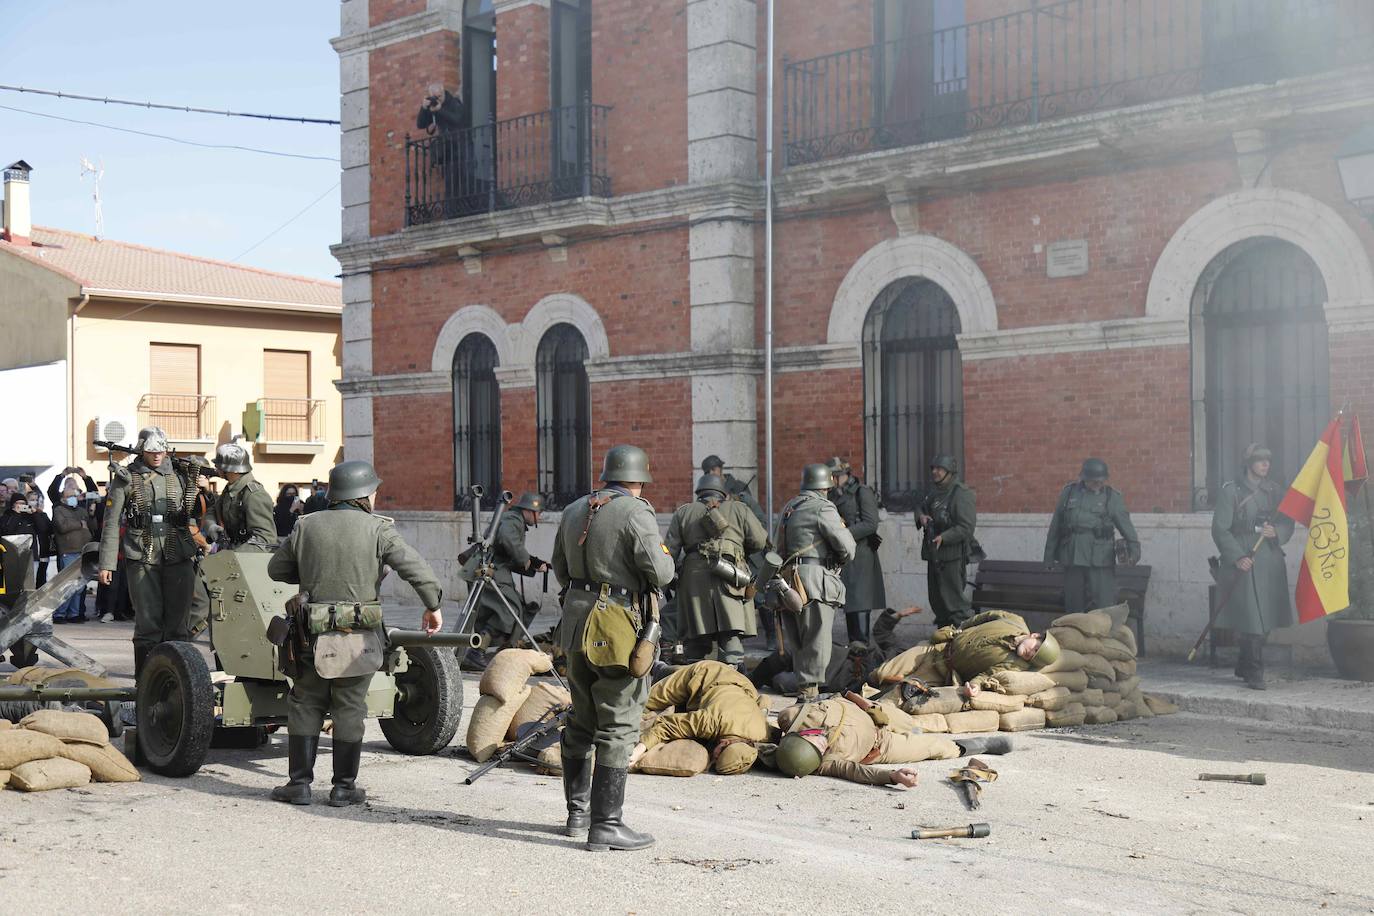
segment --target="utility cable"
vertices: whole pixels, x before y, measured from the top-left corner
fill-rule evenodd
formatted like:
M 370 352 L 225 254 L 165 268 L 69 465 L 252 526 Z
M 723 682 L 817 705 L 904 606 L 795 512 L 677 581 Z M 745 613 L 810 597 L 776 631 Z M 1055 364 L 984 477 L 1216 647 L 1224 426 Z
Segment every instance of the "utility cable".
M 323 200 L 336 189 L 339 188 L 341 182 L 336 181 L 333 185 L 294 215 L 251 246 L 230 260 L 236 262 L 269 240 L 282 230 L 286 228 Z
M 0 85 L 0 90 L 20 93 L 35 94 L 59 98 L 89 101 L 145 108 L 220 115 L 274 121 L 288 121 L 306 124 L 339 125 L 340 121 L 330 119 L 276 115 L 201 108 L 196 107 L 83 95 L 59 91 L 38 89 L 20 86 Z

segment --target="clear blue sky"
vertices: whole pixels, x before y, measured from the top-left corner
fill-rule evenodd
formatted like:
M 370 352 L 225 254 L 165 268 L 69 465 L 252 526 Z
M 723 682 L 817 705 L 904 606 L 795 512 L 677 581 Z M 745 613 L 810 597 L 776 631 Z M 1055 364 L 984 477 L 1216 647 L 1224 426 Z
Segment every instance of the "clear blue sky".
M 0 166 L 21 158 L 31 163 L 34 224 L 93 233 L 92 179 L 80 180 L 81 156 L 105 167 L 101 188 L 105 237 L 315 277 L 334 277 L 340 268 L 327 249 L 340 238 L 338 161 L 310 161 L 228 150 L 213 150 L 12 112 L 16 108 L 216 144 L 231 144 L 338 159 L 340 128 L 150 110 L 0 91 Z M 211 108 L 338 119 L 338 57 L 327 42 L 339 32 L 339 4 L 333 0 L 240 0 L 230 3 L 75 0 L 27 2 L 9 0 L 0 6 L 0 84 Z M 288 227 L 246 255 L 242 253 L 322 194 L 326 196 Z

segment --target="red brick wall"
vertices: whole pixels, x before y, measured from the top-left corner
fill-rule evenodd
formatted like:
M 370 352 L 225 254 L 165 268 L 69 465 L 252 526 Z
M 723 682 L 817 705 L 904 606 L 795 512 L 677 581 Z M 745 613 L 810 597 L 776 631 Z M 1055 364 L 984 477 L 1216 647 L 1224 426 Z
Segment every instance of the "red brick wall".
M 847 457 L 861 477 L 864 464 L 862 374 L 858 369 L 778 373 L 775 377 L 774 396 L 775 423 L 774 428 L 775 501 L 777 510 L 799 490 L 802 469 L 806 464 L 826 461 L 832 454 Z M 760 458 L 759 480 L 753 490 L 763 502 L 765 490 L 764 386 L 761 379 L 758 389 L 759 434 L 757 447 Z
M 374 445 L 373 463 L 384 482 L 379 492 L 378 508 L 382 510 L 452 510 L 454 493 L 452 450 L 453 446 L 452 401 L 450 392 L 435 394 L 380 397 L 373 400 Z
M 428 6 L 427 0 L 369 0 L 368 12 L 370 26 L 375 27 L 400 18 L 425 12 Z
M 504 388 L 501 393 L 502 441 L 502 478 L 504 488 L 518 493 L 537 490 L 537 453 L 536 392 L 534 387 Z
M 654 481 L 646 486 L 642 495 L 660 511 L 671 511 L 691 498 L 696 475 L 692 453 L 691 402 L 691 382 L 686 376 L 665 379 L 594 383 L 591 387 L 592 411 L 592 482 L 598 478 L 605 453 L 610 447 L 620 444 L 636 445 L 648 451 Z
M 496 19 L 498 58 L 497 73 L 497 118 L 502 120 L 548 110 L 550 106 L 550 10 L 535 3 L 502 13 Z

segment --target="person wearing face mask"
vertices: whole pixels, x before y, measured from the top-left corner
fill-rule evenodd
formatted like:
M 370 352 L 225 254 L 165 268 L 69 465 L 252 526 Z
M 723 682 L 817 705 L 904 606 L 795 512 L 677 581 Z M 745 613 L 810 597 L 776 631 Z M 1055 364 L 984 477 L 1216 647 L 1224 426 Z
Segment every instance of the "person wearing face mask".
M 55 533 L 56 551 L 59 570 L 80 559 L 82 549 L 92 538 L 91 517 L 84 504 L 81 486 L 75 477 L 67 477 L 62 486 L 60 498 L 53 508 L 53 525 Z M 79 589 L 53 613 L 53 623 L 84 623 L 86 619 L 84 604 L 85 590 Z
M 36 565 L 35 589 L 46 585 L 49 563 L 54 554 L 54 539 L 55 531 L 52 520 L 46 513 L 43 495 L 32 482 L 21 485 L 26 489 L 25 499 L 28 503 L 35 530 L 35 540 L 33 554 Z
M 1079 480 L 1068 484 L 1061 493 L 1048 530 L 1043 559 L 1047 566 L 1064 568 L 1064 613 L 1077 613 L 1111 606 L 1117 603 L 1115 567 L 1119 560 L 1133 566 L 1140 558 L 1140 543 L 1121 494 L 1108 484 L 1109 472 L 1106 462 L 1098 458 L 1088 458 L 1083 462 Z M 1124 540 L 1118 545 L 1113 539 L 1118 531 Z
M 286 484 L 281 487 L 273 512 L 274 524 L 278 538 L 285 538 L 290 534 L 303 512 L 304 504 L 299 498 L 299 492 L 296 486 L 292 484 Z

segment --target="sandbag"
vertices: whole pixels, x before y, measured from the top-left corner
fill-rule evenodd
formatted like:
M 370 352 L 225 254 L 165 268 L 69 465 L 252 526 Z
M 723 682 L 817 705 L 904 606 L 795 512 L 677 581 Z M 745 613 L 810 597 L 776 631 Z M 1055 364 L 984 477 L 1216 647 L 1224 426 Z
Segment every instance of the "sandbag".
M 26 792 L 51 790 L 84 786 L 90 782 L 91 772 L 85 765 L 73 760 L 57 757 L 29 761 L 12 769 L 9 785 L 14 788 Z
M 19 728 L 0 732 L 0 770 L 13 770 L 20 765 L 31 761 L 61 756 L 62 742 L 58 738 L 42 732 Z
M 948 686 L 933 688 L 934 692 L 931 696 L 919 695 L 900 703 L 902 710 L 913 716 L 936 714 L 946 715 L 959 712 L 963 709 L 964 699 L 959 693 L 957 687 Z
M 10 771 L 6 770 L 0 770 L 0 789 L 2 789 L 8 784 L 10 777 Z
M 1155 714 L 1150 707 L 1143 694 L 1137 693 L 1130 698 L 1135 705 L 1138 718 L 1153 718 Z
M 118 687 L 119 685 L 113 681 L 76 668 L 57 668 L 37 665 L 22 668 L 9 675 L 8 682 L 13 685 L 43 685 L 76 687 L 85 686 L 100 688 Z
M 562 772 L 561 743 L 556 743 L 541 750 L 537 755 L 538 764 L 536 766 L 536 770 L 559 776 Z
M 1013 712 L 1002 713 L 999 718 L 999 730 L 1009 732 L 1015 732 L 1043 728 L 1046 723 L 1046 714 L 1043 709 L 1029 708 L 1024 708 Z
M 1024 707 L 1024 696 L 1005 695 L 985 690 L 966 700 L 966 710 L 990 710 L 999 713 L 1014 712 Z
M 1147 694 L 1143 694 L 1144 701 L 1149 707 L 1152 713 L 1156 716 L 1173 714 L 1179 712 L 1179 707 L 1175 704 L 1163 698 Z
M 1127 661 L 1112 661 L 1111 664 L 1116 673 L 1118 683 L 1136 675 L 1137 671 L 1137 661 L 1133 658 Z
M 1117 691 L 1125 698 L 1130 698 L 1139 691 L 1140 680 L 1139 676 L 1134 675 L 1127 678 L 1118 680 L 1116 686 Z
M 1133 656 L 1138 655 L 1138 645 L 1134 631 L 1128 623 L 1128 624 L 1115 626 L 1110 634 L 1110 637 L 1120 642 L 1129 648 Z
M 1091 611 L 1064 615 L 1051 622 L 1051 627 L 1071 627 L 1078 630 L 1088 636 L 1101 638 L 1108 635 L 1114 625 L 1111 617 L 1104 611 Z
M 1042 669 L 1041 672 L 1048 675 L 1054 672 L 1074 670 L 1083 670 L 1086 656 L 1076 651 L 1061 646 L 1060 656 L 1051 664 Z
M 1051 672 L 1045 671 L 1046 676 L 1056 685 L 1065 687 L 1072 691 L 1082 691 L 1088 687 L 1088 674 L 1080 670 L 1063 670 Z
M 15 727 L 14 723 L 7 719 L 0 718 L 0 731 L 11 729 Z
M 1088 673 L 1091 679 L 1094 674 L 1115 681 L 1116 672 L 1107 659 L 1100 655 L 1085 654 L 1080 656 L 1082 660 L 1082 669 Z
M 141 777 L 138 771 L 128 759 L 116 748 L 110 745 L 98 746 L 82 742 L 64 743 L 61 756 L 85 765 L 90 771 L 92 778 L 97 782 L 139 782 Z
M 1135 660 L 1135 652 L 1124 643 L 1110 637 L 1099 640 L 1100 648 L 1098 653 L 1109 662 L 1122 662 Z
M 1114 677 L 1108 677 L 1095 673 L 1088 674 L 1087 684 L 1089 689 L 1107 690 L 1111 690 L 1115 689 L 1116 683 Z
M 1123 695 L 1117 691 L 1103 691 L 1102 698 L 1102 705 L 1108 707 L 1115 708 L 1123 701 Z
M 1052 627 L 1049 631 L 1060 645 L 1061 649 L 1067 649 L 1081 654 L 1098 652 L 1101 645 L 1101 639 L 1085 635 L 1080 631 L 1071 627 Z
M 1072 693 L 1067 687 L 1055 686 L 1048 689 L 1032 695 L 1026 698 L 1026 705 L 1044 710 L 1058 710 L 1063 708 L 1071 702 Z
M 479 690 L 481 695 L 494 697 L 502 701 L 508 701 L 523 688 L 530 677 L 537 673 L 546 673 L 552 669 L 552 658 L 539 650 L 511 648 L 498 652 L 487 666 L 480 679 Z
M 1075 700 L 1082 703 L 1088 708 L 1100 706 L 1104 705 L 1103 702 L 1104 691 L 1098 688 L 1090 688 L 1079 692 L 1075 696 Z
M 1111 620 L 1113 629 L 1120 627 L 1127 626 L 1130 614 L 1130 608 L 1129 603 L 1121 603 L 1097 610 L 1091 613 L 1104 614 Z
M 998 684 L 998 692 L 1009 695 L 1029 696 L 1051 688 L 1056 685 L 1045 675 L 1036 671 L 1003 671 L 992 675 L 992 679 Z
M 973 710 L 969 711 L 946 714 L 945 718 L 951 734 L 962 734 L 997 731 L 1000 724 L 1000 714 L 992 710 Z
M 1050 727 L 1068 727 L 1084 725 L 1086 714 L 1086 710 L 1083 704 L 1075 702 L 1069 704 L 1058 710 L 1046 710 L 1046 724 Z
M 1114 708 L 1118 721 L 1126 721 L 1139 717 L 1136 708 L 1137 704 L 1133 700 L 1122 699 Z
M 912 719 L 915 726 L 925 733 L 949 733 L 949 727 L 945 714 L 926 714 L 913 716 Z
M 20 727 L 27 730 L 49 734 L 64 741 L 79 741 L 99 746 L 107 745 L 109 741 L 108 732 L 105 725 L 95 716 L 88 713 L 70 712 L 54 709 L 46 709 L 31 713 L 19 722 Z
M 704 772 L 710 766 L 710 754 L 704 745 L 692 739 L 679 739 L 659 744 L 648 750 L 637 763 L 633 771 L 654 775 L 688 777 Z
M 506 734 L 512 720 L 532 691 L 526 686 L 514 696 L 513 702 L 503 702 L 494 696 L 485 695 L 480 697 L 472 713 L 466 738 L 466 747 L 478 763 L 484 762 L 496 753 Z
M 1105 706 L 1087 707 L 1085 719 L 1085 724 L 1108 724 L 1115 723 L 1118 719 L 1117 714 L 1114 709 Z
M 506 732 L 506 740 L 515 740 L 519 728 L 529 723 L 538 721 L 553 708 L 572 704 L 569 691 L 555 683 L 538 682 L 532 686 L 528 697 L 519 707 Z

